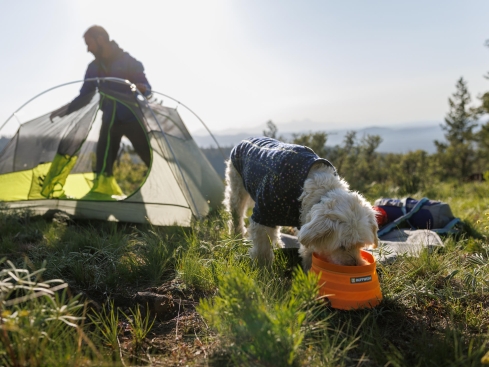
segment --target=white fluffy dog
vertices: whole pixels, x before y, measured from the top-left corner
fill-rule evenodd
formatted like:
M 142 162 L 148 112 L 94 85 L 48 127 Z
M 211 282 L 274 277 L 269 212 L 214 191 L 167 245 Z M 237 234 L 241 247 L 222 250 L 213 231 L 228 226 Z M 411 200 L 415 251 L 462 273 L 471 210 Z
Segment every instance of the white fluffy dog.
M 365 264 L 360 252 L 361 248 L 370 245 L 376 247 L 378 243 L 376 214 L 372 207 L 359 193 L 349 190 L 348 184 L 338 177 L 334 168 L 328 161 L 321 159 L 309 148 L 290 144 L 285 144 L 269 138 L 251 138 L 242 142 L 233 149 L 226 168 L 226 186 L 224 204 L 226 211 L 231 214 L 230 228 L 234 228 L 235 232 L 244 236 L 247 232 L 253 244 L 249 255 L 263 265 L 273 261 L 273 245 L 283 247 L 280 237 L 280 225 L 292 225 L 299 228 L 298 237 L 301 246 L 299 250 L 305 271 L 311 267 L 312 253 L 316 252 L 333 263 L 341 265 L 361 265 Z M 283 223 L 280 218 L 290 212 L 289 202 L 298 205 L 297 223 Z M 254 205 L 248 232 L 245 228 L 245 220 L 247 209 Z M 300 193 L 295 197 L 287 197 L 291 186 L 298 186 L 294 192 Z M 309 156 L 305 162 L 297 161 L 302 153 Z M 294 177 L 294 171 L 302 170 L 302 176 Z M 271 163 L 264 163 L 269 155 Z M 291 166 L 288 171 L 281 166 Z M 278 187 L 287 186 L 285 191 Z M 282 159 L 283 154 L 290 154 Z

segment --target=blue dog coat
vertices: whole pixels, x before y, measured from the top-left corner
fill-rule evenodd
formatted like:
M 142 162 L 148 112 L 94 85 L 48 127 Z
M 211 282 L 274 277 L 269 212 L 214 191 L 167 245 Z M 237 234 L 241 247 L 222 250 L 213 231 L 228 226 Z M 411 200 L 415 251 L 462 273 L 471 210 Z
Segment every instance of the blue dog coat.
M 251 217 L 254 222 L 270 227 L 285 226 L 301 227 L 299 222 L 301 203 L 299 199 L 302 192 L 303 186 L 312 165 L 317 162 L 321 162 L 333 168 L 336 174 L 334 166 L 327 160 L 319 157 L 312 149 L 300 145 L 288 144 L 266 137 L 250 138 L 239 143 L 231 152 L 231 162 L 243 179 L 244 187 L 256 203 Z

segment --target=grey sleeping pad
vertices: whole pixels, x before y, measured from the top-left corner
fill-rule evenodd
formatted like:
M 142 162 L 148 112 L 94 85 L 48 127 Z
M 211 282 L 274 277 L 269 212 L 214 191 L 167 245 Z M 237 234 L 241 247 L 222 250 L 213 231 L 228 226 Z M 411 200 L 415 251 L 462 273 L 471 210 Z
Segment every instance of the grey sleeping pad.
M 374 256 L 377 262 L 387 264 L 392 262 L 400 255 L 419 256 L 420 252 L 425 248 L 430 251 L 437 247 L 444 247 L 443 242 L 438 234 L 429 230 L 420 230 L 394 229 L 379 238 L 379 244 L 378 248 L 369 250 Z M 285 248 L 299 248 L 300 244 L 296 236 L 281 234 L 281 238 Z

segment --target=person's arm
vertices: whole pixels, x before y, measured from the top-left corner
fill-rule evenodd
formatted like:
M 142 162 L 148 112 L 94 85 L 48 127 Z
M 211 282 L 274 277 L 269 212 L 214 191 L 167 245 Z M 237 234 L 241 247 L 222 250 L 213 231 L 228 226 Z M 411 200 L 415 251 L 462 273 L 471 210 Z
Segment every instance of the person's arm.
M 89 81 L 87 80 L 97 76 L 95 65 L 92 62 L 87 69 L 84 79 L 85 80 L 80 90 L 79 94 L 69 105 L 67 112 L 69 114 L 78 110 L 82 108 L 88 104 L 92 98 L 96 91 L 97 87 L 97 81 Z
M 131 77 L 130 81 L 136 85 L 136 86 L 143 95 L 147 97 L 151 94 L 151 86 L 148 81 L 144 72 L 144 68 L 142 63 L 134 59 L 133 60 L 131 70 Z
M 62 117 L 70 114 L 82 108 L 88 104 L 91 100 L 96 90 L 97 86 L 96 81 L 87 81 L 87 79 L 94 78 L 92 69 L 90 64 L 85 75 L 84 82 L 81 88 L 78 96 L 69 103 L 63 106 L 52 112 L 50 116 L 50 120 L 52 121 L 54 117 Z

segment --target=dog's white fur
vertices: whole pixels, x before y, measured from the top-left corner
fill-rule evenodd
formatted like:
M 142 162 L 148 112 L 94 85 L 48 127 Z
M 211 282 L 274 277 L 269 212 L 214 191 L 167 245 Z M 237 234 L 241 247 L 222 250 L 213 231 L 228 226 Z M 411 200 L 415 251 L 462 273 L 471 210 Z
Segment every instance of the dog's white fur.
M 341 265 L 361 265 L 365 264 L 360 252 L 361 248 L 368 245 L 376 247 L 378 243 L 377 232 L 378 228 L 373 208 L 359 193 L 349 190 L 348 184 L 337 176 L 332 168 L 320 163 L 316 163 L 312 167 L 305 181 L 302 194 L 299 199 L 301 203 L 300 229 L 297 234 L 301 246 L 299 251 L 302 257 L 304 270 L 308 270 L 311 266 L 313 251 L 327 258 L 330 262 Z M 225 209 L 231 216 L 229 228 L 242 235 L 246 235 L 245 222 L 247 209 L 255 203 L 245 189 L 241 176 L 228 159 L 226 170 L 226 184 L 224 204 Z M 250 218 L 250 225 L 247 233 L 254 244 L 249 254 L 261 264 L 266 264 L 273 261 L 273 245 L 283 247 L 280 237 L 280 227 L 271 228 L 257 223 Z

